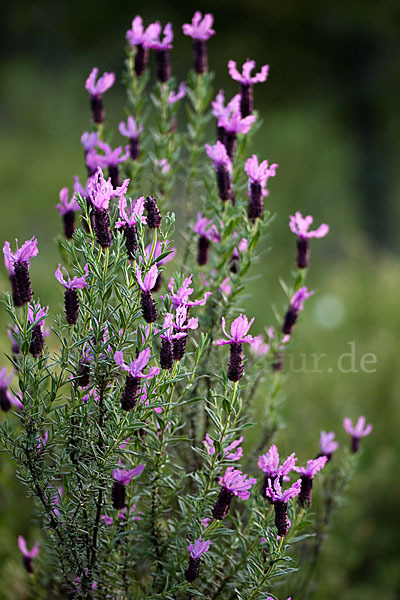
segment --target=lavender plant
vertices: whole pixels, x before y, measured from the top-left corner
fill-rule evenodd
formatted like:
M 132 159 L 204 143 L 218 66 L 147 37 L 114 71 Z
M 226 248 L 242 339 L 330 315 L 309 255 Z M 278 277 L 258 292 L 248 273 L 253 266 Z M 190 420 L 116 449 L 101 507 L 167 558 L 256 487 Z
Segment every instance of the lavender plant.
M 294 452 L 280 465 L 277 446 L 271 442 L 279 427 L 277 404 L 286 351 L 306 299 L 314 293 L 304 286 L 309 265 L 309 237 L 321 238 L 329 232 L 327 224 L 308 232 L 313 217 L 291 216 L 290 227 L 298 237 L 297 267 L 275 327 L 254 337 L 254 321 L 241 312 L 240 301 L 250 267 L 257 263 L 259 245 L 272 219 L 265 207 L 268 179 L 276 175 L 277 165 L 249 154 L 248 148 L 260 120 L 253 107 L 253 84 L 267 80 L 267 64 L 253 77 L 254 61 L 247 60 L 239 73 L 235 61 L 229 61 L 229 74 L 240 83 L 240 93 L 226 105 L 222 89 L 213 102 L 212 75 L 208 70 L 207 41 L 214 33 L 212 16 L 195 12 L 192 23 L 183 25 L 183 33 L 193 39 L 193 69 L 179 87 L 172 74 L 171 53 L 174 34 L 171 24 L 150 23 L 146 28 L 138 15 L 128 31 L 124 79 L 127 86 L 127 113 L 118 128 L 129 144 L 113 147 L 102 96 L 114 83 L 116 76 L 93 69 L 87 81 L 94 130 L 81 135 L 88 178 L 83 186 L 75 176 L 73 196 L 63 187 L 57 207 L 63 219 L 62 267 L 60 263 L 54 276 L 64 289 L 64 313 L 53 318 L 32 293 L 28 261 L 38 253 L 36 237 L 13 253 L 5 241 L 4 254 L 12 288 L 3 302 L 12 322 L 9 328 L 15 385 L 3 366 L 0 379 L 1 408 L 14 414 L 1 423 L 1 444 L 16 462 L 18 476 L 35 500 L 35 511 L 44 532 L 40 554 L 37 540 L 30 552 L 22 536 L 18 542 L 36 597 L 66 598 L 192 598 L 256 600 L 272 593 L 296 571 L 292 546 L 307 537 L 314 474 L 327 470 L 337 443 L 327 434 L 319 457 L 298 468 Z M 371 429 L 345 421 L 354 453 Z M 264 412 L 259 438 L 251 431 L 261 382 Z M 157 82 L 150 84 L 149 51 L 155 51 Z M 187 111 L 186 131 L 176 119 L 184 98 Z M 216 116 L 217 142 L 211 141 L 208 124 Z M 175 206 L 179 206 L 179 234 L 174 248 Z M 44 319 L 52 324 L 48 348 Z M 229 358 L 222 346 L 230 345 Z

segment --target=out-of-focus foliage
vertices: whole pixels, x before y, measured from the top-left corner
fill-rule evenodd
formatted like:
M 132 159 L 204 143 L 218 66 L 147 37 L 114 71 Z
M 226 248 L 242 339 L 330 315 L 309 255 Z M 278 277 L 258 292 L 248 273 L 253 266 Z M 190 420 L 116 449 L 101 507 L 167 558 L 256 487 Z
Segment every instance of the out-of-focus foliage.
M 42 302 L 60 310 L 62 298 L 53 282 L 54 269 L 47 270 L 51 257 L 58 263 L 51 239 L 60 231 L 59 215 L 54 209 L 61 186 L 72 185 L 71 173 L 85 175 L 79 137 L 89 122 L 88 98 L 83 82 L 93 65 L 119 72 L 122 57 L 121 42 L 133 16 L 141 13 L 145 20 L 173 21 L 176 37 L 172 59 L 178 79 L 184 79 L 190 66 L 190 43 L 179 31 L 179 23 L 187 22 L 196 8 L 214 13 L 217 35 L 209 42 L 210 62 L 217 72 L 215 88 L 224 87 L 228 95 L 237 89 L 226 73 L 226 55 L 240 61 L 248 57 L 272 64 L 268 82 L 255 90 L 256 105 L 264 121 L 264 139 L 257 139 L 259 156 L 281 164 L 272 185 L 269 207 L 277 212 L 270 242 L 272 249 L 263 256 L 265 270 L 277 276 L 294 262 L 294 240 L 287 228 L 287 216 L 298 208 L 306 213 L 315 212 L 332 227 L 328 238 L 312 248 L 311 288 L 314 280 L 323 291 L 309 303 L 306 327 L 299 326 L 293 360 L 294 369 L 300 370 L 303 352 L 309 365 L 311 353 L 328 354 L 320 363 L 321 373 L 292 373 L 286 385 L 287 399 L 282 408 L 289 426 L 278 433 L 277 442 L 289 453 L 295 443 L 303 459 L 316 454 L 320 429 L 335 430 L 341 443 L 349 443 L 341 427 L 341 416 L 365 414 L 375 429 L 363 446 L 362 464 L 349 492 L 346 505 L 335 515 L 321 565 L 324 574 L 315 598 L 353 600 L 396 600 L 400 586 L 397 543 L 399 482 L 396 475 L 400 444 L 398 435 L 400 379 L 397 366 L 399 321 L 400 261 L 392 252 L 399 247 L 397 233 L 399 180 L 394 131 L 399 130 L 399 79 L 396 75 L 400 51 L 398 2 L 375 3 L 358 0 L 337 3 L 252 1 L 240 2 L 165 3 L 49 2 L 39 1 L 9 3 L 1 28 L 0 171 L 3 216 L 0 223 L 0 240 L 38 236 L 41 254 L 32 264 L 32 278 Z M 26 598 L 27 588 L 16 545 L 17 534 L 29 532 L 30 506 L 9 462 L 0 456 L 0 583 L 8 598 Z M 262 279 L 254 281 L 246 307 L 260 329 L 274 321 L 270 303 L 281 304 L 281 288 L 264 289 Z M 377 356 L 376 373 L 342 373 L 336 368 L 338 357 L 349 350 L 354 340 L 357 362 L 367 352 Z M 123 111 L 122 86 L 117 87 L 105 99 L 107 115 L 114 127 Z M 4 311 L 0 311 L 1 351 L 8 351 Z M 1 289 L 7 288 L 6 273 L 1 270 Z

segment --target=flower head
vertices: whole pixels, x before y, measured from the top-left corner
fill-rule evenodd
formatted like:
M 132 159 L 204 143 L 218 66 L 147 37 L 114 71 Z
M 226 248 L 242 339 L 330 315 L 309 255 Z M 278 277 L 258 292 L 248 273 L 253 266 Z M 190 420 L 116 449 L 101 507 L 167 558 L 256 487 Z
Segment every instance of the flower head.
M 117 221 L 115 227 L 118 228 L 123 227 L 126 225 L 130 226 L 135 225 L 140 222 L 140 223 L 144 224 L 148 221 L 144 215 L 143 217 L 145 199 L 143 196 L 136 199 L 135 203 L 131 202 L 129 208 L 127 206 L 127 201 L 125 196 L 121 196 L 119 202 L 119 213 L 120 217 Z
M 97 132 L 84 132 L 81 137 L 81 142 L 85 152 L 86 153 L 95 148 L 98 142 L 98 136 Z
M 243 450 L 240 445 L 244 439 L 241 435 L 240 438 L 234 441 L 229 444 L 223 449 L 223 453 L 224 459 L 235 461 L 240 460 L 243 455 Z M 215 447 L 214 442 L 208 433 L 206 433 L 205 440 L 203 440 L 203 443 L 206 448 L 209 455 L 211 456 L 215 454 Z M 226 440 L 226 436 L 222 439 Z
M 243 64 L 241 73 L 238 71 L 236 61 L 230 60 L 228 63 L 228 68 L 230 76 L 235 80 L 243 84 L 247 85 L 251 85 L 255 83 L 261 82 L 265 82 L 267 78 L 269 70 L 269 65 L 263 65 L 260 72 L 253 76 L 252 77 L 251 73 L 255 67 L 255 60 L 248 60 Z
M 309 292 L 306 286 L 302 286 L 297 292 L 296 291 L 292 298 L 290 304 L 293 309 L 297 312 L 300 312 L 303 308 L 304 302 L 310 297 L 314 294 L 314 290 Z
M 96 209 L 101 210 L 107 210 L 111 199 L 116 196 L 121 197 L 126 193 L 129 183 L 129 179 L 124 180 L 122 186 L 115 188 L 112 186 L 110 177 L 106 181 L 101 168 L 99 166 L 94 176 L 89 179 L 88 186 L 88 195 L 91 202 L 92 202 Z
M 238 470 L 233 467 L 228 467 L 225 472 L 223 476 L 219 478 L 219 484 L 224 487 L 230 491 L 235 495 L 242 499 L 248 499 L 250 496 L 250 488 L 258 481 L 254 478 L 248 478 L 247 474 L 242 474 L 241 470 Z
M 45 307 L 41 307 L 39 303 L 33 304 L 28 304 L 28 321 L 31 325 L 35 326 L 41 324 L 42 326 L 42 321 L 48 316 L 49 310 L 49 306 Z
M 205 41 L 215 34 L 215 30 L 212 29 L 213 21 L 213 15 L 209 13 L 205 14 L 203 18 L 201 11 L 196 11 L 192 19 L 192 24 L 184 24 L 182 28 L 184 35 L 190 36 L 194 39 Z
M 88 265 L 86 264 L 84 268 L 84 274 L 81 278 L 76 276 L 71 280 L 64 266 L 62 268 L 60 263 L 55 273 L 55 276 L 58 282 L 66 289 L 82 289 L 86 286 L 88 286 L 86 279 L 88 276 Z M 64 275 L 62 271 L 64 271 L 67 280 L 64 279 Z
M 338 442 L 334 440 L 336 434 L 333 432 L 326 433 L 325 431 L 321 431 L 320 439 L 320 443 L 321 453 L 325 455 L 330 455 L 337 450 L 338 446 L 339 446 Z
M 112 473 L 112 476 L 115 481 L 120 483 L 125 486 L 129 484 L 132 478 L 141 475 L 144 469 L 144 465 L 138 465 L 138 466 L 130 470 L 115 468 Z
M 124 137 L 137 139 L 143 131 L 143 127 L 141 124 L 137 124 L 133 116 L 128 116 L 127 123 L 123 122 L 123 121 L 119 123 L 119 131 Z
M 230 115 L 227 111 L 221 116 L 217 124 L 222 127 L 229 132 L 246 134 L 250 131 L 251 127 L 255 121 L 256 117 L 252 115 L 246 116 L 243 119 L 239 110 L 237 111 L 233 111 Z
M 258 463 L 258 467 L 267 475 L 272 478 L 286 477 L 295 467 L 297 459 L 294 452 L 284 461 L 282 465 L 279 465 L 279 454 L 276 445 L 272 444 L 266 454 L 259 456 Z
M 246 161 L 245 166 L 245 171 L 249 178 L 249 188 L 251 183 L 251 182 L 260 184 L 262 191 L 262 196 L 267 196 L 268 192 L 266 188 L 269 177 L 272 177 L 276 175 L 276 169 L 278 166 L 278 164 L 274 163 L 270 165 L 266 159 L 259 164 L 258 157 L 254 155 Z
M 96 81 L 98 74 L 98 68 L 94 67 L 91 72 L 85 83 L 85 87 L 89 93 L 93 96 L 98 96 L 106 92 L 110 88 L 111 88 L 115 81 L 115 74 L 106 72 Z
M 15 253 L 11 252 L 10 244 L 7 240 L 4 244 L 3 251 L 6 266 L 10 272 L 10 267 L 15 265 L 15 263 L 23 263 L 25 262 L 29 265 L 31 258 L 35 257 L 38 253 L 37 242 L 36 237 L 32 237 L 31 239 L 27 241 L 18 249 L 18 240 L 16 240 L 17 248 Z
M 140 288 L 143 292 L 151 291 L 154 287 L 158 276 L 158 268 L 155 263 L 149 270 L 146 274 L 142 280 L 142 274 L 139 266 L 136 266 L 136 276 L 138 284 Z
M 114 360 L 124 371 L 128 372 L 131 377 L 138 378 L 151 379 L 161 371 L 158 367 L 151 367 L 147 375 L 143 373 L 144 368 L 146 367 L 150 359 L 151 351 L 148 347 L 140 352 L 137 358 L 128 365 L 125 364 L 123 360 L 123 351 L 116 351 L 114 354 Z
M 97 160 L 99 165 L 103 167 L 106 166 L 117 166 L 121 163 L 127 160 L 129 156 L 128 146 L 125 150 L 125 154 L 122 154 L 123 150 L 122 146 L 112 149 L 110 145 L 100 140 L 99 140 L 97 146 L 104 152 L 104 156 L 100 155 L 97 156 Z
M 225 107 L 224 101 L 225 102 L 224 92 L 221 88 L 218 93 L 214 101 L 211 102 L 212 108 L 212 112 L 214 116 L 218 119 L 224 118 L 227 114 L 228 118 L 232 113 L 237 113 L 240 108 L 240 94 L 235 95 L 229 102 Z
M 190 556 L 195 559 L 200 558 L 200 557 L 203 553 L 207 552 L 210 546 L 210 541 L 201 541 L 201 535 L 194 543 L 189 545 L 188 549 L 190 552 Z
M 307 463 L 306 467 L 302 467 L 294 466 L 294 470 L 302 475 L 312 479 L 318 471 L 320 471 L 325 465 L 328 460 L 327 456 L 321 456 L 316 459 L 310 460 Z
M 21 534 L 19 537 L 18 535 L 18 545 L 19 549 L 25 558 L 33 559 L 34 558 L 39 554 L 39 546 L 41 545 L 37 541 L 29 552 L 27 548 L 26 541 Z
M 343 419 L 343 426 L 346 432 L 350 435 L 355 438 L 359 438 L 364 437 L 370 434 L 373 428 L 371 424 L 366 425 L 366 420 L 365 416 L 360 416 L 355 426 L 353 426 L 352 421 L 348 418 Z
M 167 50 L 172 48 L 172 42 L 174 37 L 173 33 L 172 24 L 168 22 L 163 31 L 164 36 L 162 40 L 160 40 L 160 35 L 162 31 L 162 27 L 160 23 L 156 22 L 148 27 L 146 31 L 147 41 L 149 47 L 155 50 Z
M 151 32 L 155 24 L 151 25 L 145 30 L 143 26 L 143 21 L 141 16 L 137 15 L 132 21 L 131 29 L 126 32 L 126 36 L 127 40 L 131 46 L 141 45 L 145 48 L 149 48 L 149 32 Z
M 232 167 L 232 163 L 230 158 L 227 152 L 225 145 L 218 140 L 213 146 L 206 144 L 205 145 L 207 155 L 211 158 L 215 167 L 222 165 L 231 173 Z
M 168 96 L 167 99 L 167 103 L 170 104 L 174 104 L 185 97 L 186 93 L 186 86 L 185 82 L 181 82 L 179 86 L 178 91 L 176 92 L 171 91 Z
M 295 482 L 287 489 L 283 491 L 279 482 L 279 478 L 276 478 L 273 483 L 273 488 L 269 480 L 269 485 L 266 490 L 266 496 L 270 498 L 274 502 L 278 501 L 282 502 L 287 503 L 289 499 L 296 497 L 300 493 L 301 487 L 301 479 L 299 479 Z
M 73 195 L 69 201 L 68 197 L 69 193 L 68 187 L 65 187 L 60 190 L 59 194 L 60 202 L 56 206 L 57 210 L 59 211 L 60 215 L 64 215 L 69 212 L 76 211 L 80 209 L 79 205 L 76 201 L 74 195 Z
M 219 232 L 216 226 L 211 219 L 207 219 L 206 217 L 203 217 L 201 212 L 197 212 L 197 220 L 193 228 L 194 232 L 201 236 L 205 237 L 210 241 L 215 243 L 220 241 L 221 237 Z
M 171 167 L 171 166 L 167 159 L 165 158 L 159 160 L 155 160 L 155 167 L 164 175 L 170 171 Z
M 249 322 L 246 315 L 241 314 L 231 323 L 230 336 L 226 331 L 226 324 L 225 319 L 226 318 L 222 317 L 222 329 L 224 333 L 228 340 L 222 339 L 216 340 L 214 344 L 218 345 L 233 344 L 252 343 L 254 339 L 251 335 L 247 335 L 248 332 L 255 318 L 252 318 Z
M 192 280 L 193 275 L 192 274 L 187 278 L 185 278 L 181 286 L 174 292 L 175 285 L 175 281 L 174 277 L 171 277 L 168 287 L 170 291 L 171 295 L 172 305 L 175 308 L 182 305 L 189 307 L 198 305 L 203 306 L 206 302 L 208 298 L 212 293 L 208 292 L 205 293 L 203 298 L 198 300 L 190 301 L 189 297 L 193 293 L 194 289 L 190 287 Z M 160 298 L 164 299 L 163 297 Z
M 45 431 L 45 432 L 42 438 L 39 434 L 37 437 L 37 446 L 36 446 L 38 454 L 40 454 L 41 451 L 47 443 L 48 439 L 48 431 Z
M 289 224 L 290 230 L 294 233 L 299 237 L 304 239 L 315 238 L 323 238 L 328 234 L 329 230 L 329 226 L 325 224 L 320 225 L 317 229 L 313 231 L 309 231 L 309 228 L 313 222 L 313 217 L 310 215 L 303 217 L 301 213 L 298 210 L 293 217 L 291 214 L 289 218 L 290 219 Z

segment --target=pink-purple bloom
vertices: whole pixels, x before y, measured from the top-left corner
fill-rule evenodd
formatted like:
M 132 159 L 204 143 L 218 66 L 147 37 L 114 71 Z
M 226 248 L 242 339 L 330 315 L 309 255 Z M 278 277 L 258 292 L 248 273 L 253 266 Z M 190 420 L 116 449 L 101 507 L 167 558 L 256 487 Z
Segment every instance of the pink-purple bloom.
M 214 145 L 205 144 L 206 152 L 213 162 L 215 168 L 222 166 L 230 173 L 232 169 L 232 163 L 230 158 L 227 152 L 225 145 L 218 140 Z
M 26 570 L 29 574 L 32 574 L 34 570 L 33 563 L 33 559 L 37 557 L 39 553 L 39 542 L 35 543 L 31 550 L 28 550 L 27 546 L 26 541 L 22 535 L 18 535 L 18 546 L 23 556 L 23 563 Z
M 230 336 L 226 330 L 226 322 L 224 317 L 222 317 L 222 329 L 227 339 L 219 339 L 215 341 L 215 345 L 235 344 L 252 343 L 254 339 L 251 335 L 248 335 L 248 332 L 251 326 L 254 321 L 254 317 L 249 321 L 246 315 L 241 314 L 232 322 L 230 330 Z
M 325 465 L 327 461 L 327 456 L 322 456 L 308 461 L 306 467 L 294 466 L 294 470 L 300 474 L 306 476 L 310 478 L 314 478 L 315 474 L 321 470 Z
M 17 248 L 15 253 L 12 252 L 8 241 L 5 241 L 3 249 L 4 259 L 5 265 L 8 271 L 11 285 L 14 305 L 18 307 L 30 301 L 33 294 L 30 280 L 29 271 L 30 259 L 38 254 L 37 241 L 34 237 L 24 243 L 21 248 L 18 248 L 18 239 L 16 243 Z
M 7 240 L 4 244 L 3 251 L 5 259 L 6 265 L 9 265 L 8 270 L 10 271 L 11 266 L 15 267 L 16 263 L 24 263 L 30 264 L 30 259 L 34 257 L 38 254 L 37 241 L 36 237 L 32 237 L 31 239 L 27 241 L 18 249 L 18 240 L 16 240 L 17 248 L 15 252 L 11 252 L 10 244 Z
M 48 306 L 44 308 L 38 302 L 34 305 L 30 304 L 28 306 L 28 321 L 32 328 L 30 345 L 29 350 L 32 355 L 36 358 L 41 356 L 44 346 L 44 335 L 42 330 L 45 318 L 48 314 L 49 310 Z
M 150 379 L 157 375 L 161 370 L 157 367 L 151 367 L 148 373 L 144 375 L 143 371 L 147 365 L 150 359 L 151 351 L 149 347 L 140 352 L 137 358 L 128 365 L 124 363 L 122 351 L 116 351 L 114 355 L 114 359 L 117 364 L 133 378 L 139 378 Z
M 146 33 L 148 37 L 148 46 L 156 51 L 157 73 L 158 80 L 162 83 L 166 83 L 171 77 L 171 68 L 169 55 L 169 51 L 172 47 L 172 42 L 174 37 L 171 23 L 169 23 L 164 27 L 162 40 L 160 37 L 162 31 L 162 27 L 159 22 L 157 22 L 148 27 Z
M 139 265 L 136 266 L 136 277 L 138 284 L 140 288 L 143 292 L 151 291 L 154 287 L 158 276 L 158 268 L 156 264 L 154 264 L 145 275 L 142 279 L 142 275 Z
M 268 354 L 268 353 L 270 349 L 270 344 L 269 342 L 265 342 L 264 336 L 260 334 L 260 335 L 254 337 L 254 340 L 250 347 L 250 352 L 256 356 L 257 357 L 262 357 Z
M 144 465 L 139 465 L 132 469 L 126 470 L 128 469 L 123 469 L 117 468 L 113 470 L 112 475 L 113 479 L 118 482 L 125 486 L 129 484 L 133 477 L 140 476 L 144 469 Z
M 12 405 L 13 406 L 20 410 L 23 410 L 23 406 L 20 400 L 15 396 L 11 392 L 8 388 L 10 383 L 13 377 L 13 370 L 10 375 L 11 376 L 7 376 L 7 369 L 5 366 L 0 369 L 0 408 L 4 411 L 9 411 Z
M 269 70 L 269 65 L 263 65 L 260 72 L 252 76 L 251 73 L 255 67 L 255 60 L 247 60 L 242 66 L 242 71 L 238 72 L 236 60 L 229 60 L 228 65 L 229 74 L 234 80 L 247 85 L 253 84 L 261 82 L 265 82 L 267 78 Z
M 207 41 L 211 36 L 215 34 L 215 30 L 212 29 L 213 21 L 213 15 L 209 13 L 205 14 L 203 18 L 201 11 L 196 11 L 192 19 L 192 24 L 183 24 L 182 29 L 184 34 L 198 40 Z
M 260 72 L 255 75 L 250 75 L 255 67 L 255 60 L 248 60 L 243 64 L 241 73 L 238 70 L 235 61 L 231 60 L 228 63 L 228 68 L 230 76 L 241 84 L 240 112 L 243 118 L 253 113 L 253 84 L 266 81 L 269 70 L 269 65 L 263 65 Z
M 222 520 L 228 513 L 231 501 L 234 495 L 235 495 L 244 500 L 249 498 L 251 487 L 258 481 L 254 478 L 248 478 L 247 474 L 244 474 L 239 470 L 232 466 L 227 468 L 223 476 L 219 477 L 219 483 L 222 487 L 212 513 L 213 519 Z
M 310 259 L 310 247 L 309 240 L 312 238 L 323 238 L 329 233 L 329 226 L 325 224 L 320 225 L 316 230 L 310 231 L 308 230 L 313 222 L 313 218 L 310 214 L 304 218 L 298 210 L 294 216 L 290 216 L 289 226 L 292 232 L 298 236 L 297 245 L 297 256 L 296 260 L 298 268 L 303 269 L 308 267 Z
M 257 156 L 255 154 L 245 162 L 245 171 L 249 177 L 248 186 L 248 191 L 249 201 L 247 213 L 250 220 L 253 221 L 261 217 L 264 210 L 263 198 L 268 195 L 267 184 L 269 178 L 276 175 L 276 168 L 279 166 L 275 163 L 269 165 L 267 159 L 259 163 Z
M 281 485 L 278 478 L 276 478 L 273 483 L 267 487 L 266 491 L 266 495 L 274 502 L 282 502 L 286 503 L 292 498 L 296 497 L 300 493 L 301 483 L 301 479 L 299 479 L 295 482 L 288 488 L 286 490 L 282 490 Z
M 301 475 L 301 489 L 298 498 L 298 503 L 303 507 L 308 507 L 311 505 L 313 481 L 314 475 L 323 468 L 328 461 L 328 456 L 322 456 L 308 461 L 306 467 L 293 467 Z
M 125 196 L 121 196 L 119 202 L 119 214 L 120 216 L 116 223 L 115 227 L 118 228 L 127 226 L 131 226 L 135 225 L 140 222 L 140 223 L 144 224 L 148 221 L 144 215 L 143 217 L 145 197 L 143 196 L 138 198 L 128 206 L 127 201 Z
M 201 536 L 194 542 L 194 544 L 190 543 L 188 549 L 190 553 L 189 562 L 188 566 L 185 572 L 185 577 L 188 582 L 191 583 L 196 580 L 199 574 L 200 559 L 202 555 L 209 550 L 210 544 L 210 540 L 202 541 Z
M 114 73 L 109 73 L 105 72 L 96 82 L 98 75 L 98 68 L 94 67 L 86 80 L 85 87 L 91 96 L 90 101 L 93 119 L 96 124 L 100 124 L 103 123 L 105 117 L 102 99 L 102 94 L 106 92 L 110 88 L 111 88 L 115 81 L 115 77 Z
M 37 446 L 36 446 L 38 454 L 40 454 L 42 449 L 44 448 L 47 443 L 49 435 L 48 436 L 48 431 L 45 431 L 45 432 L 42 438 L 39 434 L 37 437 Z
M 314 291 L 308 291 L 307 287 L 303 285 L 299 290 L 295 292 L 291 299 L 289 308 L 285 314 L 284 321 L 282 327 L 282 332 L 286 335 L 291 335 L 294 326 L 297 320 L 299 312 L 303 311 L 304 302 L 310 297 L 314 294 Z
M 75 212 L 80 210 L 79 204 L 77 202 L 74 195 L 69 199 L 69 192 L 68 187 L 65 187 L 60 190 L 59 194 L 60 202 L 56 206 L 57 209 L 62 217 L 69 212 Z
M 86 132 L 86 131 L 82 134 L 81 139 L 81 143 L 83 147 L 85 154 L 87 154 L 87 153 L 95 148 L 99 140 L 97 132 Z
M 236 461 L 241 459 L 243 455 L 243 450 L 240 445 L 243 440 L 243 436 L 240 436 L 239 438 L 233 441 L 224 448 L 223 449 L 223 458 L 226 460 Z M 214 442 L 210 435 L 206 433 L 203 443 L 206 448 L 209 455 L 211 456 L 215 454 L 215 447 Z M 225 436 L 224 442 L 226 438 Z
M 352 421 L 348 418 L 343 419 L 343 426 L 345 430 L 351 437 L 351 448 L 354 453 L 359 450 L 359 444 L 361 438 L 367 436 L 372 432 L 373 426 L 370 424 L 366 425 L 366 420 L 365 416 L 360 416 L 355 426 L 353 426 Z
M 123 122 L 120 122 L 119 127 L 120 134 L 130 139 L 129 140 L 129 153 L 132 160 L 136 160 L 139 158 L 140 154 L 139 137 L 143 130 L 143 126 L 140 124 L 138 125 L 135 120 L 132 116 L 128 116 L 127 123 Z
M 219 232 L 212 220 L 202 216 L 202 212 L 197 212 L 197 220 L 193 229 L 199 236 L 198 244 L 197 261 L 200 266 L 204 266 L 208 261 L 210 242 L 216 243 L 220 241 L 221 237 Z
M 82 289 L 86 286 L 88 286 L 86 279 L 88 276 L 88 267 L 87 263 L 84 267 L 84 275 L 81 277 L 76 276 L 71 279 L 68 274 L 67 270 L 59 264 L 55 274 L 57 281 L 67 290 L 73 290 Z M 66 278 L 65 280 L 64 273 Z
M 91 72 L 86 81 L 85 86 L 88 92 L 93 96 L 100 95 L 104 93 L 111 88 L 115 81 L 115 74 L 106 72 L 96 81 L 99 71 L 97 67 L 94 67 Z
M 277 478 L 280 482 L 289 480 L 288 474 L 294 469 L 297 458 L 293 452 L 281 465 L 279 461 L 279 454 L 276 445 L 272 443 L 266 454 L 259 456 L 258 461 L 258 466 L 265 474 L 260 490 L 261 495 L 266 499 L 266 490 Z
M 203 297 L 204 298 L 192 301 L 188 299 L 194 291 L 194 289 L 190 287 L 192 280 L 193 275 L 192 274 L 187 278 L 185 278 L 181 286 L 175 291 L 175 281 L 174 277 L 171 277 L 168 287 L 171 295 L 172 305 L 173 309 L 183 305 L 187 308 L 194 306 L 204 306 L 208 298 L 212 293 L 210 292 L 206 292 Z
M 337 441 L 335 441 L 335 432 L 329 432 L 321 431 L 320 440 L 320 445 L 321 455 L 325 456 L 330 460 L 332 455 L 337 449 L 339 445 Z
M 186 94 L 186 86 L 185 82 L 181 82 L 177 91 L 178 92 L 171 91 L 168 96 L 167 99 L 167 103 L 170 104 L 175 104 L 180 100 L 184 98 Z
M 137 15 L 132 21 L 131 29 L 126 32 L 126 37 L 128 41 L 131 46 L 142 46 L 148 49 L 149 45 L 149 32 L 151 32 L 154 24 L 150 25 L 146 30 L 143 26 L 143 21 L 141 16 Z
M 98 167 L 96 174 L 88 181 L 88 195 L 94 207 L 99 211 L 108 210 L 110 200 L 115 197 L 121 197 L 126 193 L 130 179 L 125 179 L 122 186 L 114 188 L 109 177 L 106 181 L 104 177 L 101 167 Z

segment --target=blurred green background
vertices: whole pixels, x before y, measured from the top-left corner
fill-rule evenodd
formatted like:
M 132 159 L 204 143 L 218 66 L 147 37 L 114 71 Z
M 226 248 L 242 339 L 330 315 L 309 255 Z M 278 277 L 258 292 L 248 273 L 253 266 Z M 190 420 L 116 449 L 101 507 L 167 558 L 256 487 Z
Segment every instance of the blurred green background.
M 184 79 L 191 64 L 190 41 L 181 34 L 180 25 L 189 21 L 195 9 L 214 12 L 217 34 L 209 42 L 210 67 L 216 71 L 215 91 L 224 86 L 227 96 L 236 92 L 236 84 L 229 79 L 226 66 L 230 57 L 241 63 L 248 57 L 271 64 L 269 80 L 255 89 L 255 102 L 264 122 L 254 147 L 261 157 L 280 164 L 277 175 L 270 185 L 269 209 L 277 213 L 268 243 L 272 249 L 262 257 L 263 277 L 252 284 L 252 297 L 247 303 L 248 313 L 256 316 L 256 329 L 273 323 L 272 304 L 280 305 L 283 297 L 277 277 L 288 276 L 293 266 L 295 242 L 287 227 L 288 215 L 298 210 L 332 226 L 328 239 L 312 244 L 312 267 L 309 283 L 319 292 L 307 307 L 296 332 L 295 354 L 327 353 L 319 373 L 294 372 L 288 380 L 283 411 L 287 427 L 278 434 L 277 443 L 289 452 L 296 447 L 302 461 L 316 453 L 320 429 L 335 430 L 342 445 L 348 442 L 340 424 L 344 415 L 354 419 L 363 413 L 374 426 L 373 434 L 364 441 L 360 468 L 348 494 L 347 503 L 334 518 L 330 540 L 324 549 L 321 581 L 315 598 L 330 600 L 394 600 L 400 597 L 398 528 L 399 460 L 400 377 L 398 368 L 400 319 L 397 303 L 400 293 L 397 223 L 399 216 L 399 148 L 395 132 L 399 130 L 400 6 L 398 2 L 294 0 L 255 0 L 223 2 L 133 2 L 19 0 L 4 7 L 0 25 L 1 64 L 0 69 L 0 169 L 2 218 L 0 222 L 0 240 L 38 236 L 41 255 L 31 263 L 35 292 L 57 312 L 62 300 L 52 278 L 57 261 L 53 240 L 60 230 L 60 218 L 54 207 L 61 187 L 72 184 L 73 174 L 85 175 L 79 135 L 90 126 L 87 94 L 83 84 L 93 65 L 121 74 L 125 33 L 136 13 L 148 21 L 173 22 L 176 37 L 172 54 L 174 72 L 178 80 Z M 16 537 L 21 531 L 32 538 L 30 507 L 7 459 L 0 455 L 0 598 L 26 598 L 28 590 L 16 548 Z M 123 89 L 120 82 L 104 97 L 109 123 L 116 127 L 123 113 Z M 358 372 L 342 373 L 337 368 L 338 357 L 348 350 L 354 341 Z M 367 374 L 358 368 L 365 352 L 377 357 L 376 372 Z M 1 311 L 1 349 L 9 348 L 5 333 L 6 315 Z M 1 269 L 1 287 L 8 290 L 5 269 Z M 301 363 L 293 356 L 293 367 L 300 370 Z

